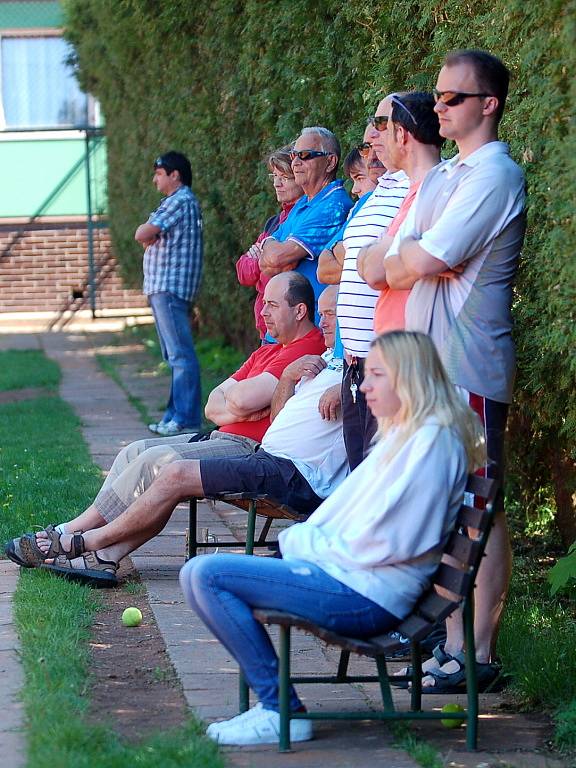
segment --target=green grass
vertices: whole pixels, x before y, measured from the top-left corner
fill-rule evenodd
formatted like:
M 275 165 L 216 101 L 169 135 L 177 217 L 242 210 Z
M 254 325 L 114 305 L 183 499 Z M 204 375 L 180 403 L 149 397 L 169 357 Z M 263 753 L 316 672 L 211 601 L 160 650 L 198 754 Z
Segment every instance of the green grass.
M 42 352 L 31 350 L 10 350 L 0 352 L 0 391 L 5 391 L 30 387 L 56 387 L 60 381 L 60 372 L 57 364 L 45 357 Z
M 419 738 L 411 731 L 409 726 L 405 723 L 390 723 L 389 727 L 394 737 L 394 746 L 405 751 L 423 768 L 443 768 L 444 764 L 437 750 L 431 745 Z
M 28 768 L 158 768 L 224 768 L 215 745 L 203 736 L 201 725 L 191 716 L 183 727 L 151 736 L 137 745 L 125 744 L 111 728 L 89 724 L 86 719 L 90 704 L 90 654 L 88 644 L 90 629 L 100 604 L 100 595 L 87 588 L 69 583 L 38 570 L 23 570 L 14 599 L 14 615 L 21 643 L 21 655 L 25 676 L 22 698 L 24 705 Z M 101 484 L 101 471 L 92 463 L 79 431 L 79 422 L 70 408 L 54 396 L 0 406 L 0 542 L 51 521 L 58 522 L 84 509 Z M 20 380 L 13 378 L 13 388 L 31 385 L 29 371 L 23 367 Z M 140 593 L 141 584 L 131 584 L 126 591 Z M 42 361 L 37 357 L 37 372 L 43 369 Z
M 566 705 L 576 697 L 576 620 L 574 601 L 568 597 L 560 595 L 551 598 L 546 578 L 548 567 L 534 559 L 516 558 L 512 587 L 505 611 L 498 647 L 506 669 L 514 677 L 511 692 L 517 705 L 526 710 L 552 710 Z
M 523 711 L 546 711 L 553 714 L 556 726 L 554 743 L 563 752 L 576 754 L 576 617 L 574 593 L 550 596 L 547 574 L 550 565 L 533 556 L 529 558 L 516 558 L 512 586 L 506 607 L 498 646 L 506 671 L 511 673 L 513 682 L 509 690 L 512 706 Z
M 27 721 L 28 768 L 124 768 L 131 766 L 142 768 L 183 768 L 188 765 L 197 768 L 223 768 L 223 762 L 218 755 L 216 746 L 202 736 L 200 724 L 190 719 L 183 727 L 152 736 L 138 745 L 126 745 L 114 732 L 102 726 L 90 725 L 86 721 L 90 700 L 90 656 L 88 648 L 89 630 L 99 605 L 99 595 L 87 588 L 56 579 L 38 570 L 24 572 L 19 582 L 15 602 L 15 615 L 22 645 L 22 658 L 26 679 L 23 698 Z
M 70 407 L 55 397 L 45 397 L 0 406 L 0 542 L 49 523 L 59 523 L 82 511 L 101 485 L 101 472 L 91 461 L 86 447 L 79 432 L 79 422 Z

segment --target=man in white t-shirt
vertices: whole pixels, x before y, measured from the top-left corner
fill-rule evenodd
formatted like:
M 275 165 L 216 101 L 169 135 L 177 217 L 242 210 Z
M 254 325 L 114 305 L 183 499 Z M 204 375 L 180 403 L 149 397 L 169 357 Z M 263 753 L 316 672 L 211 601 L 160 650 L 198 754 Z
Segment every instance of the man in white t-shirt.
M 270 417 L 272 422 L 263 438 L 260 448 L 251 456 L 242 457 L 242 462 L 232 459 L 202 460 L 197 463 L 197 484 L 190 492 L 191 496 L 213 495 L 224 491 L 237 492 L 247 491 L 265 493 L 302 511 L 313 511 L 343 480 L 348 470 L 342 430 L 341 408 L 331 395 L 331 389 L 341 381 L 343 361 L 335 357 L 333 351 L 336 323 L 336 308 L 337 286 L 330 286 L 324 290 L 319 299 L 320 326 L 328 349 L 323 355 L 306 355 L 287 366 L 280 378 L 272 400 Z
M 406 307 L 406 329 L 428 332 L 434 340 L 451 379 L 479 415 L 485 428 L 488 455 L 502 475 L 504 436 L 508 406 L 511 401 L 515 366 L 511 310 L 513 284 L 525 228 L 525 184 L 522 170 L 510 157 L 507 145 L 498 141 L 498 127 L 508 91 L 509 72 L 500 60 L 485 51 L 465 50 L 447 55 L 434 90 L 441 135 L 456 142 L 460 154 L 432 169 L 423 181 L 415 201 L 388 252 L 385 262 L 386 280 L 391 289 L 412 288 Z M 498 626 L 511 574 L 511 547 L 500 493 L 495 523 L 477 581 L 475 632 L 478 676 L 481 691 L 491 686 L 500 672 L 493 661 Z M 448 637 L 445 645 L 428 664 L 431 675 L 423 681 L 429 691 L 459 692 L 465 684 L 462 650 L 464 641 L 459 617 L 447 621 Z
M 379 292 L 370 287 L 359 275 L 357 269 L 357 257 L 361 249 L 385 233 L 408 192 L 410 182 L 405 172 L 394 167 L 389 155 L 386 134 L 394 93 L 379 103 L 375 116 L 370 118 L 371 130 L 366 137 L 376 155 L 388 170 L 379 178 L 378 186 L 355 216 L 350 219 L 344 231 L 343 240 L 345 251 L 338 298 L 338 321 L 346 362 L 342 385 L 343 428 L 350 469 L 354 469 L 364 458 L 376 431 L 376 422 L 366 405 L 364 395 L 359 391 L 363 378 L 364 361 L 367 356 L 374 333 L 373 329 L 374 311 Z

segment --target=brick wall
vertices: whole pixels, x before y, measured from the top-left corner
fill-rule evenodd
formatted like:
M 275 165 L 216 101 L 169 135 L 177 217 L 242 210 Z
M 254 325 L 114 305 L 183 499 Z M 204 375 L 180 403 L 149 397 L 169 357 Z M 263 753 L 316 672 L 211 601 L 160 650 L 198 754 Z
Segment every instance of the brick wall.
M 0 312 L 25 312 L 48 311 L 60 312 L 67 308 L 74 309 L 90 309 L 88 286 L 88 247 L 86 222 L 67 223 L 44 223 L 28 224 L 23 232 L 13 224 L 0 224 Z M 140 290 L 125 289 L 117 272 L 117 266 L 111 251 L 109 234 L 106 228 L 95 227 L 94 232 L 94 260 L 96 271 L 97 288 L 96 309 L 123 309 L 135 307 L 145 307 L 147 303 Z

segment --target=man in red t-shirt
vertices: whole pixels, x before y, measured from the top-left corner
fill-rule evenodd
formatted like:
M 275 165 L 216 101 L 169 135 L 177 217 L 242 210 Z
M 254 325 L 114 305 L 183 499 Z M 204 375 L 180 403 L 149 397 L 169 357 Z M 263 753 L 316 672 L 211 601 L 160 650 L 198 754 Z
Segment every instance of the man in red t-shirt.
M 56 564 L 64 576 L 75 577 L 65 556 L 83 551 L 81 536 L 70 535 L 98 529 L 103 551 L 95 560 L 92 552 L 74 562 L 84 573 L 88 570 L 106 574 L 106 548 L 120 541 L 131 551 L 159 533 L 164 527 L 172 510 L 167 507 L 165 485 L 161 471 L 166 464 L 184 459 L 228 458 L 253 455 L 270 423 L 270 404 L 280 377 L 286 366 L 305 355 L 321 355 L 325 350 L 323 335 L 314 325 L 315 301 L 313 289 L 306 277 L 296 272 L 283 272 L 272 278 L 266 286 L 262 314 L 268 330 L 278 343 L 261 346 L 248 359 L 241 368 L 212 391 L 206 405 L 206 416 L 220 427 L 204 439 L 198 440 L 187 435 L 138 441 L 121 449 L 100 491 L 91 505 L 73 520 L 34 534 L 27 534 L 7 544 L 6 555 L 21 565 L 38 565 L 47 556 L 62 555 L 61 564 Z M 152 515 L 145 522 L 138 497 L 148 488 L 152 493 L 154 503 L 145 505 Z M 183 488 L 186 484 L 186 462 L 180 462 Z M 116 582 L 113 567 L 110 581 Z M 89 554 L 93 562 L 87 563 Z

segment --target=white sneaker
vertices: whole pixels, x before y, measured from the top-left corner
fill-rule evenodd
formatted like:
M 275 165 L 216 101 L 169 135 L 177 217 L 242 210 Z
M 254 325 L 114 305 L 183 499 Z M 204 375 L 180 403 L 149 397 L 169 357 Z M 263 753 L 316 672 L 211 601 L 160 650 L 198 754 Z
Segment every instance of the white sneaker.
M 154 422 L 156 423 L 152 423 L 148 424 L 148 429 L 153 433 L 157 434 L 158 432 L 158 427 L 160 426 L 161 422 Z
M 176 436 L 182 434 L 188 434 L 192 435 L 197 434 L 198 430 L 188 427 L 184 427 L 172 420 L 168 422 L 160 422 L 157 426 L 156 432 L 159 436 L 168 437 Z
M 279 739 L 280 727 L 280 715 L 277 711 L 265 709 L 259 703 L 248 711 L 229 720 L 211 724 L 205 733 L 213 740 L 222 745 L 252 745 L 277 743 Z M 312 739 L 312 721 L 304 719 L 290 720 L 290 739 L 294 742 L 306 741 Z
M 211 737 L 219 731 L 228 727 L 235 727 L 240 725 L 258 715 L 262 709 L 262 705 L 260 702 L 246 711 L 230 719 L 211 723 L 207 728 L 206 734 Z

